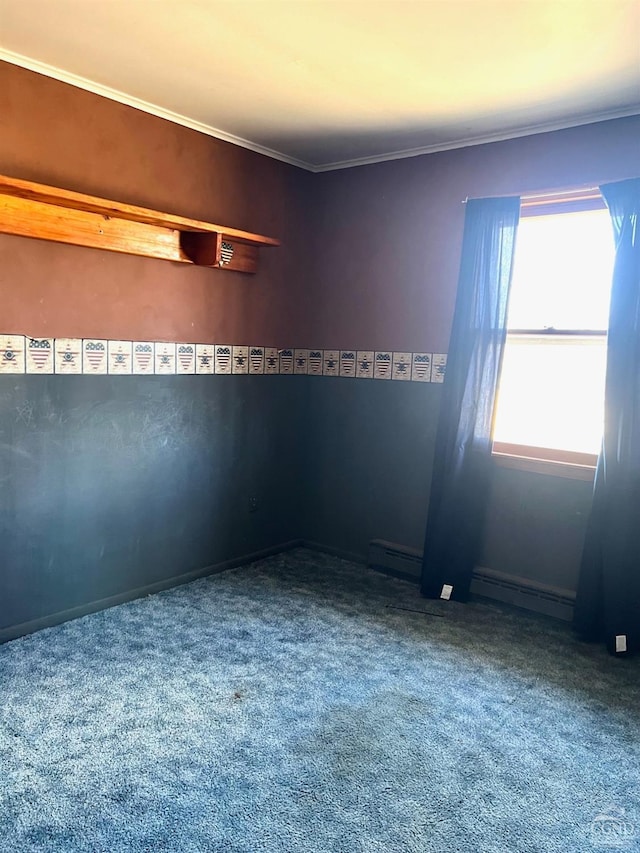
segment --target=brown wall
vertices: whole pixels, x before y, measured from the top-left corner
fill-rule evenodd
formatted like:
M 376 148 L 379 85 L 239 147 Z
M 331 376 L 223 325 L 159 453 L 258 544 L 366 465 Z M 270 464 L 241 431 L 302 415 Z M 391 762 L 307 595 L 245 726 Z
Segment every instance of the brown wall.
M 0 288 L 3 295 L 1 332 L 56 337 L 88 337 L 288 345 L 303 307 L 304 294 L 298 285 L 306 256 L 304 221 L 309 183 L 313 176 L 298 169 L 12 65 L 0 62 L 0 173 L 278 237 L 283 246 L 262 251 L 257 276 L 244 275 L 0 235 Z
M 616 180 L 640 173 L 640 116 L 498 143 L 316 175 L 295 168 L 12 65 L 0 62 L 0 173 L 189 216 L 278 237 L 283 246 L 261 251 L 259 273 L 253 277 L 0 235 L 0 284 L 4 299 L 2 331 L 35 335 L 258 343 L 287 346 L 446 351 L 454 302 L 466 197 L 520 193 Z
M 317 175 L 315 208 L 316 272 L 310 345 L 320 347 L 446 352 L 455 297 L 464 218 L 463 198 L 518 194 L 613 181 L 640 174 L 640 116 L 573 129 Z

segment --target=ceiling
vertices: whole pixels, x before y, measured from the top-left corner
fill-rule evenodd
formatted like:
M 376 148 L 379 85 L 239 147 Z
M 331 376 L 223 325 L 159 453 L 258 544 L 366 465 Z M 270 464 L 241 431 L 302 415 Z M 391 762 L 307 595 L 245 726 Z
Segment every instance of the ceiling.
M 316 172 L 527 134 L 640 112 L 640 1 L 633 0 L 0 0 L 0 57 Z

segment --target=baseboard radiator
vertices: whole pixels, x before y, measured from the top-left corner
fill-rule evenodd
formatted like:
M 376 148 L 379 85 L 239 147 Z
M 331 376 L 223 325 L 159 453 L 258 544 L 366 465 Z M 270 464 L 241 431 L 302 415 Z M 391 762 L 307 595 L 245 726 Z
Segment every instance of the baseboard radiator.
M 478 566 L 474 571 L 470 590 L 472 594 L 506 603 L 567 621 L 572 621 L 575 593 L 570 590 L 559 588 Z M 410 581 L 419 582 L 422 564 L 422 554 L 420 550 L 381 540 L 372 540 L 369 545 L 369 553 L 368 564 L 370 568 Z

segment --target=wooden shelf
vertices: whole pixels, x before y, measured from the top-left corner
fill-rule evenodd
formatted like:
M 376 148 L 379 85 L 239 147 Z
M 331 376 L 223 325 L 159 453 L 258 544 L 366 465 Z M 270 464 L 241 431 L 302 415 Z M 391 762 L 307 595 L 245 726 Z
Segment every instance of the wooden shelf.
M 278 246 L 280 241 L 261 235 L 78 193 L 0 175 L 0 233 L 29 237 L 112 251 L 247 273 L 256 273 L 259 248 Z

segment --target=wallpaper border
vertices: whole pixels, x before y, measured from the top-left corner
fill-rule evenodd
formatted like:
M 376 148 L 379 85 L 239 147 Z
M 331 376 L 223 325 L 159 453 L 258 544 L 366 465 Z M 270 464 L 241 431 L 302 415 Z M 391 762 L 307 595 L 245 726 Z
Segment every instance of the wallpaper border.
M 444 381 L 447 358 L 445 353 L 394 351 L 282 348 L 256 345 L 215 344 L 68 338 L 42 338 L 19 335 L 0 335 L 0 374 L 135 375 L 308 375 L 348 378 L 440 383 Z

